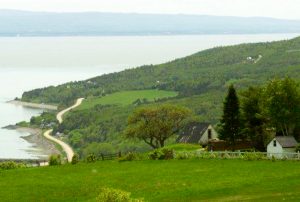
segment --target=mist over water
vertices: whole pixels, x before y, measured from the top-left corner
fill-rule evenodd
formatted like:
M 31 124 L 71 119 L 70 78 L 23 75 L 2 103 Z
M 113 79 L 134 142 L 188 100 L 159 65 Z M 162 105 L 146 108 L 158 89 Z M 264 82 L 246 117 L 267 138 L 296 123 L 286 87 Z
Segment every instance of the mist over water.
M 26 108 L 5 103 L 7 101 L 22 96 L 22 92 L 51 85 L 57 85 L 65 82 L 86 79 L 106 73 L 121 71 L 121 70 L 146 64 L 156 64 L 165 62 L 189 55 L 202 50 L 218 46 L 232 45 L 242 43 L 259 42 L 289 39 L 300 35 L 298 34 L 274 34 L 272 35 L 222 35 L 176 36 L 141 36 L 119 37 L 32 37 L 22 38 L 14 37 L 10 38 L 6 37 L 0 38 L 0 128 L 7 125 L 16 123 L 25 120 L 29 121 L 31 116 L 39 114 L 43 110 Z M 20 136 L 30 135 L 11 130 L 0 129 L 0 158 L 36 158 L 36 155 L 26 150 L 31 149 L 33 145 L 20 138 Z

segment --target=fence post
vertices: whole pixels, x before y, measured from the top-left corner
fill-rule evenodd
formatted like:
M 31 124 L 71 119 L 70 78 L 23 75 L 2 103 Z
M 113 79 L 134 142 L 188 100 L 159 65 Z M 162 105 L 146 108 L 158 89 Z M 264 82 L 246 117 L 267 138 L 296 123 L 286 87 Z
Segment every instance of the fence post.
M 296 152 L 298 153 L 298 161 L 300 158 L 300 151 Z
M 121 156 L 121 150 L 118 154 L 119 159 Z
M 101 156 L 102 160 L 104 160 L 104 156 L 101 152 Z

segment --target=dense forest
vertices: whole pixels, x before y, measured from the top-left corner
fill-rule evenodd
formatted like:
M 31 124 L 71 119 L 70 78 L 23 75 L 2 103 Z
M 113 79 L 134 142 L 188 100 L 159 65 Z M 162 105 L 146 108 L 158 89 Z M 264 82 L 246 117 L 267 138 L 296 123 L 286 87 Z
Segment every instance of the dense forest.
M 137 100 L 128 105 L 112 104 L 99 104 L 72 111 L 67 116 L 63 124 L 59 126 L 54 130 L 65 134 L 70 144 L 81 154 L 88 153 L 92 151 L 131 150 L 143 150 L 147 149 L 142 143 L 126 142 L 122 134 L 126 126 L 128 116 L 137 108 L 141 106 L 155 105 L 163 103 L 177 105 L 189 108 L 193 113 L 193 119 L 217 124 L 221 118 L 223 101 L 228 87 L 233 83 L 239 94 L 251 86 L 263 85 L 269 80 L 275 78 L 289 77 L 298 81 L 300 77 L 300 37 L 291 40 L 268 43 L 245 44 L 233 46 L 215 48 L 200 52 L 190 56 L 159 65 L 149 65 L 92 78 L 85 81 L 73 82 L 54 87 L 55 86 L 25 92 L 21 100 L 33 102 L 58 104 L 62 107 L 72 104 L 76 98 L 84 97 L 90 100 L 96 99 L 122 91 L 147 90 L 153 89 L 179 92 L 176 97 L 168 97 L 146 101 Z

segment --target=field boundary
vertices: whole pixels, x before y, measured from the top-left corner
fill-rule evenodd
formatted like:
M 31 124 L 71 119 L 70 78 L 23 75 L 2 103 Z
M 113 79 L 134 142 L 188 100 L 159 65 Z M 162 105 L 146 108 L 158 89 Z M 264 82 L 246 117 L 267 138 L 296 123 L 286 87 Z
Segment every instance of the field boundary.
M 212 156 L 216 158 L 229 158 L 234 159 L 247 158 L 251 158 L 251 156 L 256 158 L 263 159 L 280 159 L 295 160 L 299 160 L 300 162 L 300 152 L 291 153 L 285 152 L 287 153 L 278 153 L 258 152 L 242 152 L 236 151 L 238 152 L 226 151 L 196 151 L 194 152 L 176 152 L 176 155 L 192 154 L 194 157 L 198 157 L 202 158 L 210 156 Z

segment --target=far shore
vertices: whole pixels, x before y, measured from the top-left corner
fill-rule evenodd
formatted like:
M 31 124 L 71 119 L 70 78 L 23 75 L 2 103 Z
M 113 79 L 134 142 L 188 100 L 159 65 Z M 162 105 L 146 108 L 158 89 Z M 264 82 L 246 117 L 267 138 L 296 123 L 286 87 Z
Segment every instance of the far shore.
M 54 110 L 58 110 L 58 106 L 45 104 L 42 103 L 42 104 L 35 103 L 25 102 L 17 100 L 13 100 L 6 102 L 12 104 L 14 104 L 15 105 L 27 107 L 41 109 Z

